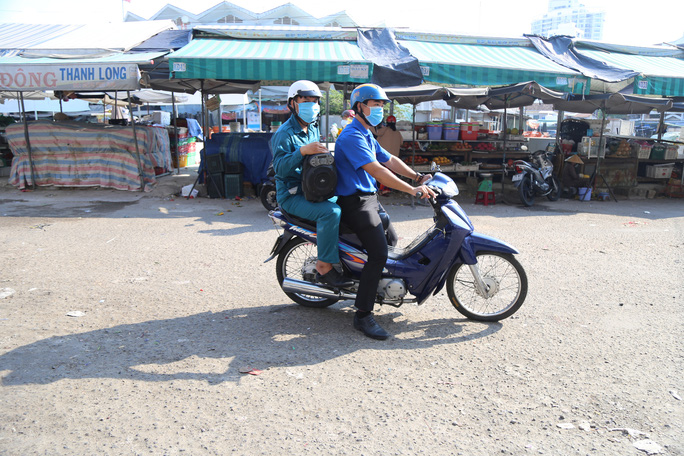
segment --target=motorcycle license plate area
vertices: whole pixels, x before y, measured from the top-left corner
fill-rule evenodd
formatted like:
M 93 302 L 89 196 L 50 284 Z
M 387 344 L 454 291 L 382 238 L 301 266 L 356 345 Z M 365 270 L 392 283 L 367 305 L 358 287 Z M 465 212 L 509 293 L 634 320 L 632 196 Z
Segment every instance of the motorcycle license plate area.
M 521 172 L 520 174 L 516 174 L 512 176 L 512 181 L 515 182 L 522 180 L 523 176 L 523 175 Z

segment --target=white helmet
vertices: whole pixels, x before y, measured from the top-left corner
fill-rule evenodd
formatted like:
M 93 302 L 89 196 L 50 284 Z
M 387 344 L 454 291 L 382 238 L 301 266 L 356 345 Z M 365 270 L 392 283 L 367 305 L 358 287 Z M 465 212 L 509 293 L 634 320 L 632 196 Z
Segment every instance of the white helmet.
M 317 85 L 311 81 L 305 80 L 301 80 L 293 83 L 290 87 L 288 91 L 288 100 L 293 98 L 296 96 L 309 96 L 321 98 L 322 96 L 321 92 Z

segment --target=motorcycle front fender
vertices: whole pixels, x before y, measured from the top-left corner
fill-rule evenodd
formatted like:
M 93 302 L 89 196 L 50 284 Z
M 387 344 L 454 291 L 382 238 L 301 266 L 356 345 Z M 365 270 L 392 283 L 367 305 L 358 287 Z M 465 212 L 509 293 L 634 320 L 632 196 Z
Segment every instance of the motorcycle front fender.
M 490 251 L 515 254 L 519 253 L 514 247 L 498 239 L 476 232 L 471 232 L 462 242 L 459 254 L 452 262 L 449 268 L 445 269 L 433 293 L 434 296 L 442 289 L 446 281 L 448 271 L 457 263 L 469 264 L 473 264 L 477 263 L 476 254 L 481 251 Z
M 461 247 L 461 258 L 463 263 L 468 264 L 474 264 L 477 262 L 476 258 L 476 254 L 481 251 L 491 251 L 503 253 L 518 254 L 519 252 L 512 246 L 498 239 L 476 232 L 474 232 L 465 238 Z

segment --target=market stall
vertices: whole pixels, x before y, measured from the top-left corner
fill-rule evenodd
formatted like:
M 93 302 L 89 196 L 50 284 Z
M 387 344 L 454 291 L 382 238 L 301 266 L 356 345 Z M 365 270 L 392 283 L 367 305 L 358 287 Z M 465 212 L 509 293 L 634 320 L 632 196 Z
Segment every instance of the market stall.
M 111 127 L 82 124 L 71 125 L 48 122 L 27 123 L 24 106 L 24 93 L 49 90 L 60 93 L 113 91 L 126 93 L 130 100 L 130 92 L 141 88 L 142 74 L 139 67 L 159 59 L 169 50 L 161 51 L 128 53 L 124 51 L 162 31 L 174 27 L 170 21 L 160 21 L 147 24 L 104 25 L 100 30 L 93 26 L 72 26 L 56 33 L 40 34 L 41 25 L 3 24 L 0 28 L 4 33 L 16 29 L 0 42 L 2 72 L 0 76 L 0 91 L 18 93 L 23 119 L 23 140 L 19 127 L 8 128 L 6 134 L 14 155 L 9 181 L 23 189 L 27 185 L 98 185 L 131 190 L 149 190 L 157 174 L 170 171 L 171 163 L 168 135 L 164 129 L 149 130 L 136 127 L 131 113 L 130 127 Z M 137 186 L 130 182 L 130 156 L 137 167 Z M 112 31 L 100 37 L 92 34 L 97 30 Z
M 508 136 L 505 119 L 501 132 L 480 131 L 473 122 L 454 123 L 453 120 L 448 122 L 437 121 L 426 124 L 427 136 L 422 138 L 416 134 L 415 123 L 407 139 L 409 146 L 403 149 L 410 166 L 418 165 L 421 170 L 428 168 L 430 159 L 437 161 L 445 172 L 469 172 L 480 169 L 486 169 L 490 172 L 499 173 L 503 172 L 507 158 L 522 158 L 528 153 L 521 150 L 527 139 L 519 135 Z M 406 88 L 390 88 L 386 91 L 389 98 L 398 102 L 414 104 L 414 119 L 416 103 L 433 100 L 444 100 L 449 106 L 465 109 L 476 109 L 484 107 L 490 110 L 504 110 L 503 117 L 507 117 L 507 109 L 528 106 L 538 100 L 548 103 L 566 98 L 567 94 L 548 89 L 533 81 L 498 87 L 461 88 L 428 85 Z M 416 143 L 420 144 L 418 151 L 421 155 L 416 156 Z
M 582 113 L 600 112 L 600 120 L 595 120 L 582 130 L 574 143 L 564 148 L 566 155 L 575 152 L 581 155 L 586 167 L 586 173 L 592 175 L 592 186 L 605 188 L 612 194 L 614 188 L 631 188 L 636 186 L 639 180 L 639 171 L 641 167 L 641 177 L 665 178 L 665 176 L 657 177 L 643 174 L 646 170 L 642 163 L 649 162 L 651 166 L 677 162 L 678 156 L 676 149 L 670 149 L 670 153 L 666 153 L 668 148 L 659 141 L 653 141 L 647 138 L 641 138 L 606 131 L 607 117 L 612 114 L 646 114 L 652 111 L 664 112 L 672 108 L 672 99 L 658 98 L 610 93 L 581 96 L 570 96 L 564 100 L 558 100 L 553 103 L 555 110 Z M 652 148 L 659 144 L 655 151 L 662 151 L 654 155 Z
M 28 123 L 32 156 L 30 163 L 23 124 L 14 124 L 6 127 L 6 136 L 14 156 L 8 182 L 22 190 L 30 186 L 85 187 L 95 186 L 125 190 L 140 190 L 140 180 L 142 175 L 145 191 L 149 191 L 151 186 L 157 181 L 155 176 L 172 169 L 168 134 L 164 128 L 139 126 L 135 129 L 128 127 L 111 125 L 71 122 L 36 121 Z M 138 153 L 140 157 L 141 170 L 138 164 Z M 139 150 L 136 150 L 136 138 Z

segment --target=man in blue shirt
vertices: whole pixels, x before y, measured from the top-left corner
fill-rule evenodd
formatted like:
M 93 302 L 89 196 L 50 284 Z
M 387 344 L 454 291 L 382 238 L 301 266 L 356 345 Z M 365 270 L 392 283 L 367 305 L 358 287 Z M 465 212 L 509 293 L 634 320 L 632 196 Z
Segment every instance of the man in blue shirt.
M 291 84 L 288 93 L 288 106 L 293 115 L 277 130 L 271 140 L 277 195 L 277 200 L 281 208 L 287 213 L 316 222 L 318 258 L 316 265 L 317 280 L 325 284 L 336 287 L 344 287 L 352 285 L 354 281 L 344 278 L 332 265 L 339 262 L 338 239 L 341 210 L 338 205 L 330 201 L 312 202 L 306 199 L 302 190 L 302 164 L 305 156 L 329 152 L 326 146 L 320 142 L 320 135 L 317 123 L 321 93 L 317 85 L 310 81 L 302 80 Z
M 390 335 L 374 321 L 372 313 L 379 283 L 388 255 L 388 247 L 383 226 L 379 214 L 381 207 L 377 197 L 378 182 L 388 187 L 408 193 L 415 196 L 420 192 L 423 198 L 434 197 L 435 193 L 422 183 L 430 177 L 415 172 L 402 161 L 382 148 L 374 137 L 369 129 L 378 125 L 382 121 L 384 104 L 389 101 L 383 89 L 374 84 L 363 84 L 354 89 L 350 99 L 351 105 L 356 114 L 355 119 L 343 129 L 336 142 L 335 152 L 338 180 L 336 192 L 338 196 L 338 204 L 342 210 L 342 222 L 356 233 L 368 255 L 368 259 L 362 270 L 359 287 L 355 302 L 357 310 L 354 319 L 354 327 L 369 337 L 381 340 L 387 339 Z M 417 183 L 415 187 L 398 178 L 395 173 L 413 180 Z

